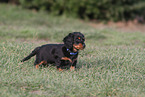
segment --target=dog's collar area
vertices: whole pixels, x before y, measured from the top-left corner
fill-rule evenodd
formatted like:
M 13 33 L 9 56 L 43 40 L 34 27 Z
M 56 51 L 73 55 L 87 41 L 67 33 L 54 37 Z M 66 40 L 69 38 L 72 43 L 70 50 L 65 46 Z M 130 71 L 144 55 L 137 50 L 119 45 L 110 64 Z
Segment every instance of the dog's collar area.
M 78 53 L 79 52 L 75 52 L 75 53 L 70 51 L 68 48 L 67 50 L 70 54 L 71 55 L 77 55 Z

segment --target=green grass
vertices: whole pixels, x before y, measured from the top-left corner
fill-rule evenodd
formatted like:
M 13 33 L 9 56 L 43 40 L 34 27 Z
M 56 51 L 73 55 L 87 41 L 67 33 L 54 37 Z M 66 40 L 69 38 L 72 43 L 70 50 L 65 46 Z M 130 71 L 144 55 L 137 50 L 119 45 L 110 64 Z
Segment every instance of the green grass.
M 106 29 L 102 30 L 96 29 L 88 25 L 88 23 L 83 21 L 63 16 L 61 17 L 53 16 L 44 12 L 38 12 L 25 10 L 20 7 L 13 6 L 2 4 L 0 4 L 0 96 L 3 97 L 53 97 L 69 96 L 67 97 L 82 97 L 93 96 L 104 97 L 108 96 L 125 97 L 143 97 L 145 94 L 145 83 L 144 79 L 145 73 L 145 48 L 145 34 L 140 32 L 134 32 L 130 33 L 124 32 L 118 32 L 112 29 Z M 86 49 L 80 52 L 76 71 L 65 70 L 62 72 L 57 71 L 55 67 L 52 66 L 40 69 L 35 69 L 33 65 L 34 58 L 26 62 L 22 63 L 19 61 L 27 55 L 37 46 L 48 43 L 61 43 L 64 36 L 73 31 L 80 31 L 85 34 L 86 38 Z

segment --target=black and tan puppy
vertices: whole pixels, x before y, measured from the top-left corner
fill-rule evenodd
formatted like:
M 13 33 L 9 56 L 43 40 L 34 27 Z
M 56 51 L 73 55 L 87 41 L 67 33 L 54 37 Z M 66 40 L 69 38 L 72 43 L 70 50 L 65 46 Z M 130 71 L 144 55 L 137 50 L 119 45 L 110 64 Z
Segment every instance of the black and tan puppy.
M 79 50 L 83 50 L 85 47 L 85 38 L 83 34 L 79 32 L 75 32 L 71 33 L 68 33 L 70 34 L 66 36 L 63 40 L 64 44 L 49 44 L 43 45 L 39 47 L 37 47 L 26 57 L 21 61 L 23 62 L 29 59 L 35 55 L 36 55 L 36 59 L 34 64 L 36 68 L 39 68 L 39 65 L 45 65 L 51 63 L 49 64 L 53 64 L 57 66 L 57 70 L 58 69 L 61 71 L 63 67 L 69 65 L 71 70 L 74 70 L 76 67 L 77 59 L 79 51 Z

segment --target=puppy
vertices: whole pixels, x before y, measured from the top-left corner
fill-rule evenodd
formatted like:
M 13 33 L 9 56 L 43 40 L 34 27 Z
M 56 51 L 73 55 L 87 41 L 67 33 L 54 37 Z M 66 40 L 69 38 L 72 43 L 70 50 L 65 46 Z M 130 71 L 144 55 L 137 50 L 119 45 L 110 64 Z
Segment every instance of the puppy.
M 78 53 L 79 55 L 79 50 L 83 50 L 85 47 L 85 38 L 83 34 L 79 32 L 72 32 L 74 33 L 69 33 L 63 40 L 64 44 L 49 44 L 43 45 L 39 47 L 36 47 L 28 56 L 24 58 L 21 62 L 23 62 L 29 59 L 35 55 L 36 55 L 36 59 L 34 63 L 34 66 L 37 68 L 39 68 L 39 65 L 41 65 L 54 64 L 60 72 L 64 66 L 68 66 L 69 65 L 71 70 L 75 70 L 77 61 Z

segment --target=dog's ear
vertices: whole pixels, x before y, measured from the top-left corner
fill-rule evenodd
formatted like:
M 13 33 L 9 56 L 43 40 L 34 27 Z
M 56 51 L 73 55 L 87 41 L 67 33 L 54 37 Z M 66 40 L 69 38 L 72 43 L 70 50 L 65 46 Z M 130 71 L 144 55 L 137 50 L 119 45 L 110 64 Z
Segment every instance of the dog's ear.
M 71 49 L 73 46 L 73 37 L 74 37 L 73 33 L 69 33 L 63 40 L 64 44 L 66 47 L 66 48 Z

